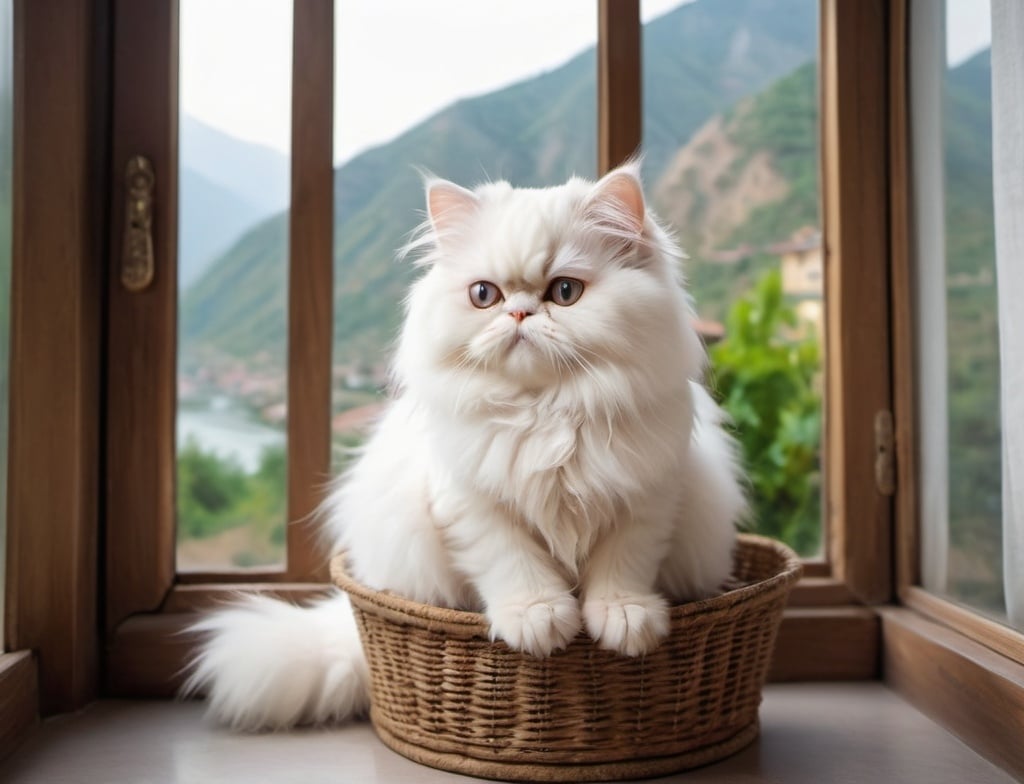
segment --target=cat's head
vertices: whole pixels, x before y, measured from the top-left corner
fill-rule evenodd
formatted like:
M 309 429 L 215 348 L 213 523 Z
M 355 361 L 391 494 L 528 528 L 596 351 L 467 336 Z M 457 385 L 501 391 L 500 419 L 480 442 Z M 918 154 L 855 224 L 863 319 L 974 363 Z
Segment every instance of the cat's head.
M 703 354 L 689 322 L 691 311 L 678 277 L 678 251 L 647 212 L 636 163 L 619 168 L 595 183 L 575 178 L 558 187 L 520 190 L 503 182 L 487 184 L 470 191 L 444 180 L 427 181 L 428 226 L 419 244 L 428 250 L 419 261 L 429 269 L 412 289 L 398 362 L 399 381 L 415 371 L 491 379 L 511 388 L 544 389 L 574 379 L 594 379 L 605 369 L 636 366 L 645 371 L 682 369 L 685 376 Z

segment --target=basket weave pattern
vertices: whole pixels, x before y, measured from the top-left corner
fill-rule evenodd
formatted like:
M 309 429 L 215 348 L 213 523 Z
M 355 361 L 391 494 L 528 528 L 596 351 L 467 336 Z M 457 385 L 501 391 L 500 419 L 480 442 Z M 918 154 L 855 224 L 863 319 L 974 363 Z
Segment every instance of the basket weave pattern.
M 629 658 L 599 649 L 582 634 L 567 649 L 541 660 L 489 640 L 487 619 L 478 614 L 431 607 L 360 586 L 346 575 L 340 558 L 331 565 L 335 581 L 350 594 L 370 668 L 372 684 L 372 721 L 382 739 L 396 750 L 420 762 L 466 773 L 512 779 L 578 780 L 664 773 L 713 761 L 740 749 L 756 737 L 758 707 L 787 593 L 801 570 L 794 553 L 773 541 L 743 534 L 736 550 L 734 576 L 738 587 L 715 598 L 672 607 L 670 636 L 645 657 Z

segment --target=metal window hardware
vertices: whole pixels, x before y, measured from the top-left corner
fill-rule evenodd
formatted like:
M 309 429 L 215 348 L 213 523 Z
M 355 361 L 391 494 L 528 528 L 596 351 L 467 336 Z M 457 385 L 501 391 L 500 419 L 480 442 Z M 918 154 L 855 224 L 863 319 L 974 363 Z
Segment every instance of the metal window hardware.
M 152 235 L 152 204 L 155 176 L 151 162 L 145 157 L 137 155 L 129 159 L 125 174 L 126 196 L 126 214 L 121 269 L 121 282 L 126 289 L 132 292 L 141 292 L 150 285 L 154 277 L 154 257 Z

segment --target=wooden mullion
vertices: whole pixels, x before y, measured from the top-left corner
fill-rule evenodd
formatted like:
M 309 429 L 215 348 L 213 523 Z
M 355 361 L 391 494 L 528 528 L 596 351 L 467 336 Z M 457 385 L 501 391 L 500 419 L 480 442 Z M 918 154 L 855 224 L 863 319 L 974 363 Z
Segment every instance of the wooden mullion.
M 315 534 L 308 521 L 320 502 L 330 469 L 330 394 L 333 324 L 333 56 L 334 0 L 297 0 L 294 5 L 293 42 L 292 142 L 288 320 L 288 519 L 287 538 L 289 579 L 327 579 L 326 560 L 317 550 Z
M 826 468 L 829 554 L 835 576 L 845 582 L 860 601 L 873 604 L 888 601 L 892 595 L 891 497 L 880 493 L 875 476 L 875 417 L 891 408 L 888 264 L 888 122 L 886 0 L 822 0 L 822 107 L 823 195 L 826 295 Z
M 107 630 L 112 629 L 129 614 L 157 610 L 174 581 L 176 528 L 174 490 L 176 454 L 175 437 L 176 395 L 178 180 L 178 3 L 174 0 L 133 0 L 116 3 L 115 18 L 111 223 L 108 274 L 108 316 L 106 538 Z M 126 210 L 125 166 L 134 154 L 149 158 L 155 174 L 152 227 L 155 274 L 152 283 L 142 291 L 130 292 L 121 282 L 122 245 Z
M 642 138 L 642 38 L 639 0 L 598 0 L 598 172 L 602 175 L 622 163 L 638 151 Z

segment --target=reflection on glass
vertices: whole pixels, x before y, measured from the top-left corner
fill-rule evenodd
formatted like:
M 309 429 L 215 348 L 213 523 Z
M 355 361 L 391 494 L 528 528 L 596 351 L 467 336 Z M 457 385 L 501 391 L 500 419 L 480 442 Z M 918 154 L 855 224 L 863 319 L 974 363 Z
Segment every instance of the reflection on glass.
M 588 0 L 567 3 L 447 2 L 407 4 L 400 15 L 375 0 L 336 0 L 335 241 L 335 279 L 332 420 L 334 467 L 342 466 L 348 447 L 358 444 L 380 407 L 390 346 L 401 319 L 403 294 L 415 273 L 411 264 L 394 262 L 395 254 L 423 216 L 424 199 L 419 168 L 466 185 L 502 178 L 522 187 L 563 183 L 573 173 L 593 178 L 596 172 L 596 6 Z M 374 62 L 372 79 L 367 74 L 366 63 Z
M 291 0 L 182 0 L 180 7 L 180 157 L 178 405 L 177 428 L 178 570 L 219 570 L 285 563 L 286 480 L 287 298 L 291 48 Z
M 8 437 L 10 306 L 12 202 L 12 151 L 13 69 L 12 0 L 0 0 L 0 653 L 4 650 L 3 627 L 4 589 L 5 583 Z
M 782 539 L 807 557 L 821 552 L 821 479 L 820 456 L 822 383 L 823 274 L 818 177 L 818 0 L 773 0 L 761 3 L 699 0 L 690 4 L 643 2 L 644 175 L 653 207 L 675 233 L 689 256 L 685 269 L 700 319 L 699 328 L 710 345 L 712 386 L 733 420 L 750 477 L 755 531 Z

